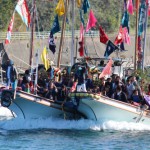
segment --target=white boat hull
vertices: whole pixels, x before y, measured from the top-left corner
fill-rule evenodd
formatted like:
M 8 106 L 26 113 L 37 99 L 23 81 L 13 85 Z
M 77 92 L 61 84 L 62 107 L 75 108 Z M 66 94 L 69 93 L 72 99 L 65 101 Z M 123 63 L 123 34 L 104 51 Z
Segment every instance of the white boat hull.
M 84 97 L 81 96 L 77 98 L 79 98 L 79 102 L 78 111 L 84 114 L 87 118 L 88 119 L 94 120 L 102 122 L 111 120 L 119 122 L 123 121 L 130 122 L 142 123 L 150 125 L 150 113 L 149 111 L 145 111 L 136 106 L 126 103 L 105 97 L 99 96 L 99 98 L 98 99 L 91 97 Z M 81 95 L 83 95 L 82 93 Z
M 24 119 L 37 118 L 45 118 L 49 117 L 60 118 L 64 118 L 64 116 L 71 117 L 75 114 L 72 113 L 74 113 L 73 111 L 67 108 L 63 109 L 62 104 L 58 102 L 51 101 L 35 95 L 29 94 L 25 92 L 19 91 L 17 91 L 15 99 L 12 99 L 12 101 L 9 107 L 7 108 L 9 109 L 14 113 L 15 113 L 17 117 L 24 118 Z

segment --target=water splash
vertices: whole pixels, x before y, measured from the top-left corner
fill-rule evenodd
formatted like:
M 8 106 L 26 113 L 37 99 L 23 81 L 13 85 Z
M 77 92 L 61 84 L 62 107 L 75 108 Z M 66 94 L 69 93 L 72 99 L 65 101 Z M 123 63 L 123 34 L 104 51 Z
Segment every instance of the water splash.
M 78 130 L 91 130 L 98 131 L 105 130 L 109 130 L 126 131 L 124 130 L 131 131 L 141 131 L 150 130 L 150 126 L 147 126 L 142 124 L 123 122 L 118 122 L 112 121 L 102 122 L 102 123 L 90 120 L 83 119 L 79 120 L 68 120 L 53 118 L 42 118 L 27 120 L 16 118 L 13 119 L 11 118 L 12 116 L 9 110 L 1 107 L 0 110 L 0 128 L 4 130 L 10 130 L 31 129 L 64 129 L 73 130 L 71 129 Z M 5 115 L 5 119 L 3 118 Z

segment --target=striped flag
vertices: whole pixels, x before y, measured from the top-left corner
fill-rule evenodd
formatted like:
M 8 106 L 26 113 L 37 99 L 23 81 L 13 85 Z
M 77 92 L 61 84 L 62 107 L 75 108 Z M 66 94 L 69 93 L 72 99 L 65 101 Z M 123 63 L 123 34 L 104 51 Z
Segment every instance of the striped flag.
M 27 27 L 29 27 L 30 21 L 30 15 L 27 4 L 26 0 L 18 0 L 18 2 L 15 8 L 15 9 L 21 17 L 22 21 L 26 24 Z
M 10 43 L 11 35 L 13 27 L 14 21 L 15 12 L 14 12 L 8 27 L 7 36 L 5 40 L 5 44 L 9 44 Z

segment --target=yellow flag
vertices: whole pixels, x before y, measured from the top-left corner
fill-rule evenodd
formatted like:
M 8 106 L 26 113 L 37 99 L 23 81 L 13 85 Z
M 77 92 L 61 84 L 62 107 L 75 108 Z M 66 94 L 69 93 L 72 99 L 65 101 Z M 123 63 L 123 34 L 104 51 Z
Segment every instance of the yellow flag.
M 77 5 L 80 9 L 81 5 L 81 0 L 77 0 Z
M 59 0 L 58 5 L 57 3 L 56 9 L 55 9 L 57 14 L 60 16 L 64 14 L 65 12 L 65 8 L 64 1 L 63 0 Z
M 47 71 L 50 66 L 49 60 L 47 59 L 47 55 L 48 51 L 47 50 L 45 46 L 44 49 L 41 55 L 41 59 Z

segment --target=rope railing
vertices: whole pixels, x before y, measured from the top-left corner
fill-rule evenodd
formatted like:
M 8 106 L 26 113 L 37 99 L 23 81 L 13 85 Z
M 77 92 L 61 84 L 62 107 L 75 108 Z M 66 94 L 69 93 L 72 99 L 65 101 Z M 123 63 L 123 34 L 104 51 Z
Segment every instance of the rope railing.
M 32 33 L 29 32 L 12 32 L 11 39 L 17 40 L 21 40 L 28 39 L 30 38 L 30 34 Z M 42 32 L 34 32 L 34 38 L 39 39 L 39 38 L 42 39 L 47 39 L 49 37 L 49 33 L 51 32 L 47 31 L 44 31 Z M 90 36 L 97 37 L 99 36 L 99 31 L 91 31 L 93 32 L 89 32 L 84 35 L 87 37 L 92 37 Z M 4 40 L 6 38 L 7 32 L 0 32 L 0 40 Z M 65 35 L 66 37 L 70 37 L 72 36 L 72 32 L 70 31 L 65 31 Z M 80 36 L 80 31 L 78 30 L 75 31 L 75 36 L 79 36 L 78 37 Z M 59 32 L 54 35 L 58 37 L 62 36 L 61 35 L 61 32 Z

